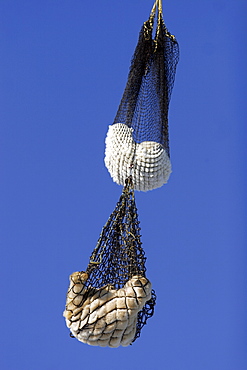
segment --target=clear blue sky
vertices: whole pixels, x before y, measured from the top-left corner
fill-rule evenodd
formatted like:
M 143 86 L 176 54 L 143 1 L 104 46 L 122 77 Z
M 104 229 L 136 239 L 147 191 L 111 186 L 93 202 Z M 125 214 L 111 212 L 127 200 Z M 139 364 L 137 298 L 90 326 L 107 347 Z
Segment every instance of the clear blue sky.
M 104 165 L 104 141 L 108 127 L 113 121 L 125 86 L 130 62 L 142 23 L 147 19 L 152 6 L 152 0 L 101 1 L 65 0 L 0 0 L 0 130 L 1 304 L 1 352 L 0 367 L 4 370 L 136 369 L 149 370 L 243 370 L 247 369 L 246 228 L 246 67 L 247 3 L 243 0 L 163 0 L 164 18 L 169 31 L 178 38 L 181 53 L 169 113 L 171 159 L 173 172 L 167 185 L 148 193 L 136 193 L 136 199 L 142 230 L 142 239 L 147 258 L 147 274 L 158 296 L 155 314 L 132 347 L 115 349 L 91 347 L 70 338 L 62 316 L 69 276 L 72 272 L 85 269 L 102 228 L 120 196 L 121 187 L 113 183 Z

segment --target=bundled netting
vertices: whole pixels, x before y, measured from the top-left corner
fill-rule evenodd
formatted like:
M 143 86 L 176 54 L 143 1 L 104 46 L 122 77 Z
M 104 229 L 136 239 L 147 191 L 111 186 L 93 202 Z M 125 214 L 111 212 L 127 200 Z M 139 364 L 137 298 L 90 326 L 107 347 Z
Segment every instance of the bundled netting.
M 161 0 L 156 0 L 148 21 L 143 24 L 132 61 L 125 90 L 113 123 L 109 128 L 106 139 L 105 164 L 111 176 L 116 183 L 123 185 L 126 178 L 132 173 L 134 188 L 138 190 L 145 191 L 157 188 L 167 182 L 171 171 L 168 128 L 168 111 L 171 94 L 173 88 L 177 63 L 179 56 L 178 44 L 174 36 L 169 33 L 163 20 Z M 156 10 L 158 14 L 156 25 L 156 31 L 153 38 Z
M 145 263 L 146 259 L 140 240 L 140 230 L 131 177 L 126 180 L 122 194 L 114 210 L 103 229 L 95 249 L 92 254 L 86 271 L 76 272 L 71 275 L 64 314 L 66 323 L 72 334 L 80 341 L 94 346 L 111 347 L 127 346 L 134 342 L 139 336 L 142 328 L 153 314 L 156 297 L 150 282 L 146 277 Z

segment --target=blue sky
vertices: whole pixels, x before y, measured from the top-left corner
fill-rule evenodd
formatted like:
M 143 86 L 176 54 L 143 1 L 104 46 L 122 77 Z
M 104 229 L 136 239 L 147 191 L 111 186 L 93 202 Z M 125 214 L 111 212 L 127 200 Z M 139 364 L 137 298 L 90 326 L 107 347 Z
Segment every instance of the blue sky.
M 246 347 L 247 343 L 246 296 L 246 163 L 246 28 L 247 3 L 242 0 L 163 1 L 164 20 L 170 32 L 175 35 L 180 45 L 180 58 L 169 112 L 170 144 L 173 172 L 167 185 L 147 193 L 136 193 L 136 199 L 142 231 L 142 239 L 147 258 L 147 276 L 152 282 L 158 298 L 154 317 L 150 320 L 133 346 L 115 349 L 91 347 L 70 338 L 62 316 L 69 276 L 72 272 L 85 269 L 101 230 L 121 194 L 121 187 L 113 183 L 104 165 L 104 141 L 108 126 L 113 122 L 125 85 L 131 59 L 142 23 L 146 20 L 153 4 L 147 0 L 104 1 L 62 0 L 1 0 L 0 5 L 0 138 L 1 296 L 1 370 L 34 369 L 40 370 L 95 369 L 239 370 L 247 369 Z

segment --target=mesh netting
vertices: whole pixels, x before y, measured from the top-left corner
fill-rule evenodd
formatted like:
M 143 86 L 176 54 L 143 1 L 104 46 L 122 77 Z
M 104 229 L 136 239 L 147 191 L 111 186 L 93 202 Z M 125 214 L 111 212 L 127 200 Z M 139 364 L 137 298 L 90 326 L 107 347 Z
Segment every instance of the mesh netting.
M 163 145 L 169 156 L 168 119 L 168 110 L 170 98 L 174 83 L 176 68 L 178 62 L 179 54 L 178 44 L 174 36 L 169 33 L 165 25 L 162 15 L 161 10 L 159 10 L 155 38 L 152 37 L 154 22 L 154 12 L 152 12 L 149 19 L 144 23 L 140 32 L 138 43 L 133 57 L 125 90 L 115 118 L 113 123 L 123 123 L 133 128 L 133 137 L 136 143 L 140 143 L 144 141 L 154 141 Z
M 145 264 L 146 258 L 141 245 L 140 236 L 140 230 L 133 190 L 131 188 L 131 179 L 127 179 L 124 189 L 115 209 L 109 218 L 103 229 L 95 249 L 92 253 L 87 271 L 90 275 L 90 284 L 97 288 L 107 284 L 112 284 L 117 289 L 122 287 L 132 275 L 140 275 L 145 276 Z
M 153 314 L 156 297 L 146 276 L 145 262 L 146 258 L 140 242 L 140 230 L 131 177 L 128 179 L 115 209 L 109 218 L 102 231 L 97 244 L 92 254 L 86 271 L 73 273 L 70 278 L 70 285 L 67 296 L 66 309 L 64 313 L 67 325 L 75 337 L 83 342 L 93 345 L 116 347 L 120 345 L 127 346 L 139 337 L 142 328 Z
M 156 0 L 149 19 L 143 24 L 131 64 L 127 82 L 114 122 L 109 127 L 106 138 L 105 157 L 105 164 L 114 182 L 123 186 L 127 176 L 132 175 L 135 190 L 146 191 L 158 188 L 168 181 L 171 171 L 168 126 L 168 110 L 175 77 L 176 68 L 179 56 L 179 48 L 175 37 L 168 32 L 163 19 L 161 0 Z M 158 7 L 158 17 L 155 28 L 154 23 L 157 5 Z M 157 29 L 153 38 L 154 28 Z

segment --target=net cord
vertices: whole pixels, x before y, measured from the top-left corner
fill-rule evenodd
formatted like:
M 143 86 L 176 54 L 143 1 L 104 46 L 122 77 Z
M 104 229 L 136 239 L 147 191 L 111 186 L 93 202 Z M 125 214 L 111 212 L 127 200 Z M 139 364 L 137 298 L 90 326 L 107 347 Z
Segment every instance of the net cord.
M 155 1 L 150 14 L 148 22 L 150 23 L 151 28 L 153 28 L 154 19 L 156 14 L 157 6 L 158 8 L 158 18 L 159 21 L 160 20 L 160 16 L 162 20 L 163 19 L 162 14 L 162 0 L 157 0 Z M 130 168 L 130 174 L 129 172 L 130 178 L 133 174 L 134 164 L 135 160 L 136 146 L 136 141 L 134 144 L 134 150 L 133 159 L 130 165 L 129 170 Z M 159 30 L 158 29 L 157 32 L 157 36 L 159 32 Z M 157 41 L 156 43 L 155 50 L 157 46 Z M 158 25 L 161 23 L 158 21 Z M 156 41 L 155 39 L 154 41 Z M 158 27 L 160 28 L 159 26 Z

